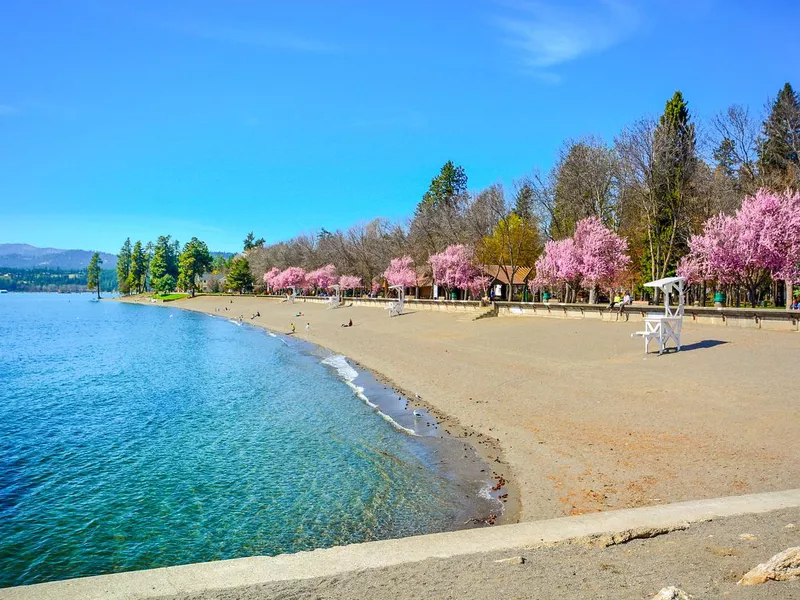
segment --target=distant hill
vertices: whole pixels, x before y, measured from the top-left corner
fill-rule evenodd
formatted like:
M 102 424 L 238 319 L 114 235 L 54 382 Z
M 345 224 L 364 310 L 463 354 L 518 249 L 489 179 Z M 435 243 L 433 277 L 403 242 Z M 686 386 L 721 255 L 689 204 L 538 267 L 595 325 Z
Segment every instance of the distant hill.
M 0 267 L 26 269 L 46 268 L 67 270 L 86 269 L 94 251 L 72 249 L 68 250 L 51 248 L 41 248 L 26 244 L 0 244 Z M 100 256 L 103 260 L 102 269 L 116 269 L 117 256 L 108 253 L 100 252 Z

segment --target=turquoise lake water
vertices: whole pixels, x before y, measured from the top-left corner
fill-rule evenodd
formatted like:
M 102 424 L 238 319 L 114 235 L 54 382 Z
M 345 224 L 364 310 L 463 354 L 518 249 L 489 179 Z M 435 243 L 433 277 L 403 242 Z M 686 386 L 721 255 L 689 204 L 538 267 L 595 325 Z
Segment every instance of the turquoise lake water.
M 174 309 L 90 301 L 91 295 L 9 294 L 0 296 L 0 587 L 122 571 L 254 555 L 266 555 L 457 528 L 475 507 L 458 478 L 439 466 L 441 458 L 430 442 L 401 433 L 356 395 L 335 370 L 322 362 L 325 356 L 255 328 L 235 325 L 226 320 Z

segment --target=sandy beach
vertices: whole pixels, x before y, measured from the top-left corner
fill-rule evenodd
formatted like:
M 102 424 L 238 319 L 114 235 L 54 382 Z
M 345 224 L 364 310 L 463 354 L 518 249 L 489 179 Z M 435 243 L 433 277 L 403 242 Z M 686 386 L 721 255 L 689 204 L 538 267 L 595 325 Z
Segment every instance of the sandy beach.
M 640 341 L 629 338 L 637 324 L 542 319 L 533 317 L 500 317 L 474 321 L 468 313 L 413 311 L 394 319 L 378 308 L 345 306 L 334 310 L 313 302 L 282 303 L 268 298 L 203 296 L 164 305 L 231 318 L 286 334 L 295 323 L 298 337 L 345 355 L 403 389 L 418 405 L 428 407 L 450 433 L 467 438 L 510 482 L 508 512 L 527 520 L 696 499 L 800 487 L 800 464 L 797 460 L 796 440 L 800 438 L 800 379 L 797 375 L 798 334 L 684 325 L 684 351 L 659 357 L 653 354 L 645 358 Z M 352 318 L 353 328 L 340 327 Z M 148 302 L 139 297 L 125 301 Z

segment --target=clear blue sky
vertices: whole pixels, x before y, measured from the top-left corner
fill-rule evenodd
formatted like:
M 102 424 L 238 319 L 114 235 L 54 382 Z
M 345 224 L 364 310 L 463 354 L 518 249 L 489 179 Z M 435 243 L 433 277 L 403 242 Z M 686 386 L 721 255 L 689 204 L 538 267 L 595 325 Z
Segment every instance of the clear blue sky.
M 248 230 L 273 241 L 324 227 L 331 230 L 376 216 L 399 218 L 409 215 L 441 165 L 449 158 L 465 167 L 473 190 L 498 181 L 508 183 L 535 168 L 548 169 L 563 139 L 590 133 L 610 139 L 626 124 L 646 114 L 658 114 L 673 91 L 681 88 L 697 121 L 707 119 L 732 102 L 747 104 L 757 113 L 787 80 L 800 87 L 797 28 L 800 2 L 606 0 L 593 2 L 457 1 L 166 1 L 4 0 L 0 20 L 0 241 L 116 252 L 126 236 L 146 240 L 170 232 L 182 242 L 195 234 L 216 250 L 238 250 Z

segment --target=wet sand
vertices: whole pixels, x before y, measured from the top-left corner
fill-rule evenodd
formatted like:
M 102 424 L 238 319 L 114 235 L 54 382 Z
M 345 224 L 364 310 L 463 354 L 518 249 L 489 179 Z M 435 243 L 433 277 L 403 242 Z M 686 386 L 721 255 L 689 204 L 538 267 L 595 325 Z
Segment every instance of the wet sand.
M 470 314 L 418 311 L 390 319 L 386 310 L 347 306 L 332 311 L 322 304 L 298 302 L 292 305 L 265 298 L 200 296 L 167 305 L 243 320 L 279 332 L 289 332 L 291 322 L 297 326 L 296 336 L 345 355 L 386 378 L 438 418 L 444 428 L 474 445 L 496 468 L 496 474 L 510 481 L 507 510 L 526 520 L 696 499 L 800 487 L 800 461 L 796 461 L 796 440 L 800 438 L 800 376 L 796 367 L 800 352 L 800 337 L 795 333 L 684 325 L 683 352 L 644 358 L 641 341 L 629 339 L 637 324 L 513 317 L 472 320 Z M 352 318 L 353 328 L 339 326 Z

